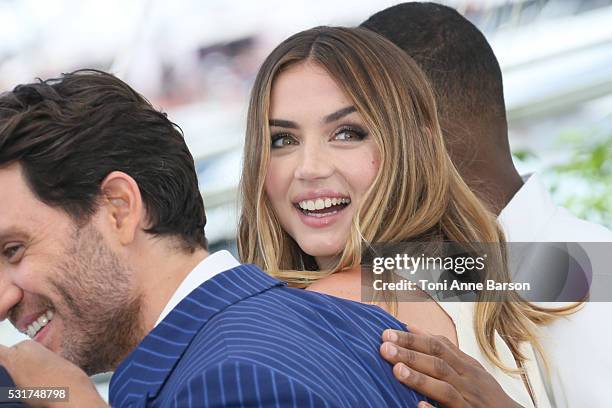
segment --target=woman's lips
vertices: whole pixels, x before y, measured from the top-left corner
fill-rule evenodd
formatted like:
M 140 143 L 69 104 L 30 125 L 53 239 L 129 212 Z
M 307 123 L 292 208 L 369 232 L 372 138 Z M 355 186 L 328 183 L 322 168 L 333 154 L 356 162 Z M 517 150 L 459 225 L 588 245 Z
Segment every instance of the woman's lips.
M 342 216 L 342 213 L 349 205 L 341 207 L 334 206 L 324 209 L 329 211 L 314 210 L 316 211 L 303 210 L 296 206 L 294 206 L 301 221 L 307 226 L 315 228 L 324 228 L 330 226 Z
M 317 189 L 303 192 L 298 194 L 291 197 L 292 204 L 297 204 L 303 201 L 309 200 L 313 200 L 329 198 L 344 199 L 350 199 L 349 195 L 345 193 L 341 193 L 335 190 L 329 189 Z

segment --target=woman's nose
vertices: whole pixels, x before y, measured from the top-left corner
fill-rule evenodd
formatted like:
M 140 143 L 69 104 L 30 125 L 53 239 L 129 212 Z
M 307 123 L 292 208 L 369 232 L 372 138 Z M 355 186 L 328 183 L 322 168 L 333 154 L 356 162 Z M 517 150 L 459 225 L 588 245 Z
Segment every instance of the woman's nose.
M 334 165 L 332 156 L 328 150 L 320 143 L 313 143 L 304 143 L 301 153 L 297 159 L 298 161 L 295 172 L 295 176 L 297 179 L 308 180 L 314 180 L 329 177 L 333 172 Z

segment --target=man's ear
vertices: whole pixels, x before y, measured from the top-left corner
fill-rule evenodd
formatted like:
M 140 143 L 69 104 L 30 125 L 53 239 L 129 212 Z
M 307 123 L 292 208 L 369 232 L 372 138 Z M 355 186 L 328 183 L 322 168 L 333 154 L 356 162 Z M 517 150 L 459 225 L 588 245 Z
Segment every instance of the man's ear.
M 113 171 L 101 182 L 102 200 L 101 206 L 106 208 L 106 219 L 109 223 L 110 228 L 116 233 L 121 244 L 126 245 L 133 241 L 139 228 L 143 227 L 145 212 L 139 188 L 135 180 L 127 174 L 119 171 Z

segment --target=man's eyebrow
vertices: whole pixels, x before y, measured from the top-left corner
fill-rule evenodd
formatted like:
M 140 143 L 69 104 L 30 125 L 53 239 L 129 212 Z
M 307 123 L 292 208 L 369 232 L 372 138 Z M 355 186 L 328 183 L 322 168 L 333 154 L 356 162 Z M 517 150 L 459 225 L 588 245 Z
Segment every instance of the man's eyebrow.
M 19 237 L 26 237 L 27 235 L 25 231 L 18 229 L 20 228 L 15 228 L 11 227 L 6 229 L 2 231 L 0 231 L 0 243 L 1 243 L 11 238 Z
M 286 120 L 278 119 L 270 119 L 269 122 L 269 126 L 282 127 L 284 128 L 299 129 L 299 127 L 296 122 Z
M 324 118 L 324 123 L 330 123 L 338 120 L 343 117 L 348 115 L 354 112 L 356 112 L 356 108 L 353 106 L 348 106 L 328 115 Z

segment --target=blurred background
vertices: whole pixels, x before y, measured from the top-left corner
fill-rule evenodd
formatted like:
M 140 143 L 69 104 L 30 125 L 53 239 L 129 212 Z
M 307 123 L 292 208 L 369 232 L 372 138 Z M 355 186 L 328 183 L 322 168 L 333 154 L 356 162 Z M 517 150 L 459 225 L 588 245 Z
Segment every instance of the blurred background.
M 208 218 L 206 230 L 212 250 L 227 248 L 235 253 L 235 231 L 237 216 L 237 190 L 249 92 L 259 65 L 274 46 L 293 33 L 318 25 L 357 25 L 374 13 L 399 2 L 395 1 L 304 0 L 204 1 L 107 0 L 103 2 L 90 0 L 0 0 L 0 91 L 10 90 L 19 83 L 32 82 L 37 76 L 44 79 L 80 68 L 97 68 L 115 73 L 145 96 L 182 128 L 195 160 Z M 612 227 L 612 36 L 612 0 L 455 0 L 439 2 L 455 7 L 483 31 L 492 45 L 502 67 L 510 130 L 510 141 L 520 173 L 540 172 L 557 202 L 581 217 Z M 0 344 L 10 345 L 25 338 L 4 321 L 0 326 Z M 106 395 L 109 374 L 95 377 L 102 395 Z

